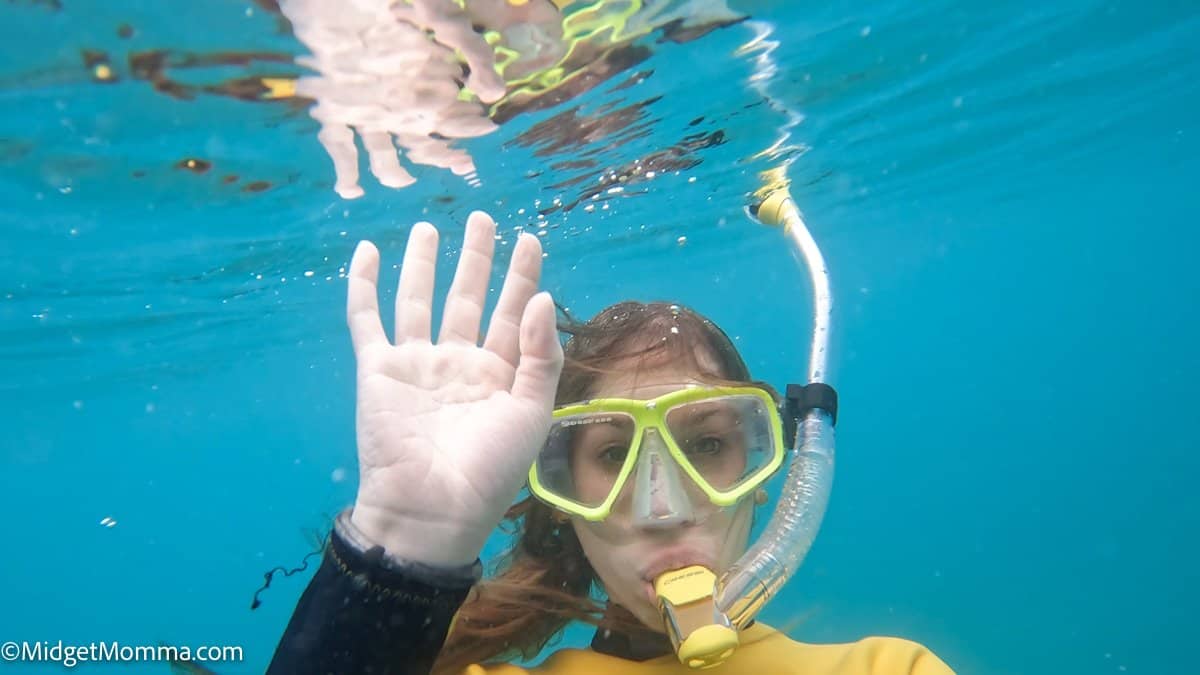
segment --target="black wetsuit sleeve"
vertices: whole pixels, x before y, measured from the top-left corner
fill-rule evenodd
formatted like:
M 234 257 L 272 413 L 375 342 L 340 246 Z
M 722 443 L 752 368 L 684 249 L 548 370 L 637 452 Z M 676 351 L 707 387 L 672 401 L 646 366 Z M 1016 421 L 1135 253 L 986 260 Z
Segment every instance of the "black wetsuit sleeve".
M 382 561 L 383 551 L 378 547 L 365 551 L 355 548 L 334 529 L 318 570 L 299 601 L 267 671 L 269 675 L 328 674 L 427 675 L 443 645 L 455 613 L 463 603 L 475 578 L 435 581 L 391 568 Z

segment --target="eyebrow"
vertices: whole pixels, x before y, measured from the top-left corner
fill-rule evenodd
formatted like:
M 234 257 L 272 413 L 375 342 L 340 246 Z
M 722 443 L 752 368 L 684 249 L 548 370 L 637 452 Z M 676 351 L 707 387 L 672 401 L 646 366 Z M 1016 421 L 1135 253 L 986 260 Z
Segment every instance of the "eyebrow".
M 736 412 L 731 410 L 729 406 L 724 406 L 720 407 L 713 407 L 706 411 L 695 413 L 687 418 L 687 422 L 702 422 L 706 421 L 711 417 L 718 414 L 726 414 L 732 417 L 741 417 Z

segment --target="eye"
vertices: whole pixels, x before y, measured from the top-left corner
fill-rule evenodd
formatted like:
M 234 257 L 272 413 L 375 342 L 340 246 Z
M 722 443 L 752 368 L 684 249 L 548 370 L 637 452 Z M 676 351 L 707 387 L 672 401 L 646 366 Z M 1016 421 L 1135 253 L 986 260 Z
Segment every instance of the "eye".
M 688 443 L 686 451 L 688 455 L 711 456 L 718 454 L 723 449 L 724 443 L 721 437 L 714 435 L 709 435 L 694 440 Z
M 628 446 L 623 444 L 610 444 L 599 451 L 596 456 L 602 463 L 614 465 L 620 465 L 624 463 L 628 453 Z

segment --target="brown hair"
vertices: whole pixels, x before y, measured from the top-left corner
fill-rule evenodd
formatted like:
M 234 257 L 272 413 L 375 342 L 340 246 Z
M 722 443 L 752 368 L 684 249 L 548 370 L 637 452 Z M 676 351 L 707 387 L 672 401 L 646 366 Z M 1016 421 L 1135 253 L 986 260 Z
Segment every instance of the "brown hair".
M 498 575 L 477 585 L 462 607 L 434 668 L 436 675 L 455 675 L 472 663 L 533 658 L 570 623 L 576 620 L 628 635 L 651 631 L 623 608 L 603 604 L 592 593 L 600 584 L 571 526 L 555 517 L 555 509 L 529 496 L 509 509 L 500 527 L 516 536 L 513 547 L 500 559 Z M 565 360 L 556 395 L 556 405 L 586 400 L 600 375 L 625 370 L 631 360 L 637 369 L 675 363 L 695 372 L 698 379 L 720 384 L 749 382 L 749 371 L 728 337 L 714 323 L 688 308 L 668 303 L 622 302 L 604 309 L 588 322 L 577 322 L 563 309 L 559 330 L 570 337 L 564 349 Z M 701 353 L 717 365 L 715 369 L 702 360 Z

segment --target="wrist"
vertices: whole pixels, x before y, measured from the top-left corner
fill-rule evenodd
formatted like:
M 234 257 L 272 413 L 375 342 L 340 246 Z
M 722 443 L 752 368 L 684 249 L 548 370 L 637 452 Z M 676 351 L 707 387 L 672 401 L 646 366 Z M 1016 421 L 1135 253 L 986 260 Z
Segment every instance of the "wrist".
M 334 525 L 333 547 L 336 553 L 339 546 L 347 551 L 346 565 L 353 571 L 360 570 L 365 574 L 370 567 L 400 574 L 404 578 L 440 588 L 454 588 L 474 585 L 482 576 L 482 562 L 477 558 L 470 564 L 458 566 L 430 565 L 392 555 L 380 545 L 372 541 L 351 522 L 352 509 L 346 509 L 336 517 Z
M 436 523 L 405 517 L 392 511 L 358 503 L 341 517 L 348 536 L 356 538 L 360 546 L 381 546 L 387 557 L 439 568 L 462 568 L 472 565 L 478 558 L 487 534 L 482 539 L 468 529 L 450 524 Z

